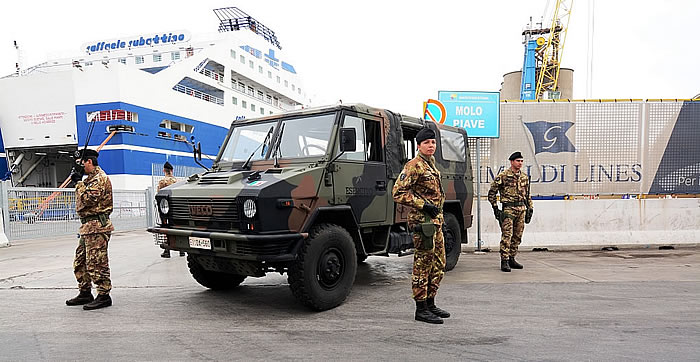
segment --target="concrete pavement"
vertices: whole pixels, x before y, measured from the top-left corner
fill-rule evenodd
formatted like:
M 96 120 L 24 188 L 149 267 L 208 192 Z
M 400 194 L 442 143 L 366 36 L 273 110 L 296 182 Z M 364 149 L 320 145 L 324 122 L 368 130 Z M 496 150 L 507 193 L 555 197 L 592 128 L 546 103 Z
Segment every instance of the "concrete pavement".
M 700 256 L 696 248 L 682 248 L 674 250 L 638 249 L 609 252 L 524 252 L 519 258 L 526 269 L 509 273 L 499 272 L 497 254 L 474 255 L 467 245 L 455 270 L 446 275 L 437 299 L 438 305 L 454 314 L 444 325 L 429 325 L 413 321 L 414 306 L 410 298 L 411 257 L 371 257 L 359 267 L 356 283 L 346 303 L 332 310 L 315 314 L 295 301 L 286 283 L 286 274 L 247 279 L 237 291 L 213 292 L 198 285 L 189 275 L 184 258 L 162 259 L 148 232 L 128 232 L 114 235 L 110 245 L 114 307 L 93 311 L 65 306 L 64 301 L 77 293 L 70 266 L 77 239 L 64 237 L 48 240 L 22 241 L 0 251 L 0 360 L 283 360 L 298 359 L 321 360 L 592 360 L 696 360 L 700 352 Z

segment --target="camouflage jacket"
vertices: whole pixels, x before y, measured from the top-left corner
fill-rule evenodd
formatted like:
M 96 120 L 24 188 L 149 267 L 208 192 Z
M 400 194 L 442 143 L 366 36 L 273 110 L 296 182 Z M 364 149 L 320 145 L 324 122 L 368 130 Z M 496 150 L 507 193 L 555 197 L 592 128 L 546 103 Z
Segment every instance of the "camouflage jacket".
M 409 224 L 415 224 L 424 222 L 425 214 L 422 210 L 424 204 L 428 201 L 442 210 L 445 198 L 445 194 L 441 182 L 441 175 L 435 165 L 435 161 L 434 157 L 429 158 L 419 153 L 415 158 L 407 162 L 393 187 L 393 198 L 395 202 L 412 207 L 408 215 L 408 220 Z M 441 224 L 443 221 L 443 215 L 441 212 L 433 222 Z
M 501 203 L 514 203 L 521 202 L 525 205 L 513 207 L 518 210 L 524 210 L 527 208 L 533 208 L 533 204 L 529 192 L 529 178 L 527 174 L 521 171 L 517 173 L 513 172 L 510 167 L 496 176 L 490 187 L 488 194 L 488 200 L 492 207 L 497 207 L 496 195 L 500 192 L 500 199 Z
M 157 187 L 157 191 L 159 191 L 163 188 L 171 185 L 177 182 L 177 180 L 174 176 L 170 175 L 166 175 L 163 179 L 160 180 Z
M 103 214 L 106 216 L 106 225 L 97 219 L 90 220 L 81 225 L 79 231 L 80 235 L 110 232 L 115 229 L 108 217 L 112 213 L 113 207 L 112 185 L 110 180 L 101 168 L 98 165 L 93 172 L 83 181 L 78 182 L 76 186 L 76 211 L 81 218 L 88 218 Z

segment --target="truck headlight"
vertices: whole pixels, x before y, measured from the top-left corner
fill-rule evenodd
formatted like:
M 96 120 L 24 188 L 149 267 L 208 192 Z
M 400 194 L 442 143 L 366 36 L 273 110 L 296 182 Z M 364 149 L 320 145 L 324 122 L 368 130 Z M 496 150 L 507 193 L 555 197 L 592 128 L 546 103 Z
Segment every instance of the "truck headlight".
M 244 215 L 248 218 L 253 218 L 255 215 L 257 211 L 256 204 L 254 200 L 252 199 L 248 199 L 244 201 L 243 207 Z
M 159 208 L 162 214 L 167 214 L 169 213 L 169 203 L 168 199 L 164 197 L 164 198 L 161 199 L 159 203 Z

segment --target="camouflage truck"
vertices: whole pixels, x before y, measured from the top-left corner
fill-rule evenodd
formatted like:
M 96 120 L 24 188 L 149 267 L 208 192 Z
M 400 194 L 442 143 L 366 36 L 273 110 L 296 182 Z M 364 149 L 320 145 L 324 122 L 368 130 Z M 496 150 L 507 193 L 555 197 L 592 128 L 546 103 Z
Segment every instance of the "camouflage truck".
M 472 223 L 473 180 L 466 132 L 461 129 L 429 122 L 360 104 L 309 109 L 255 119 L 234 121 L 211 169 L 161 190 L 156 196 L 160 220 L 159 226 L 148 229 L 174 250 L 186 251 L 189 270 L 196 281 L 210 289 L 228 289 L 236 287 L 248 277 L 261 277 L 270 272 L 287 273 L 289 285 L 295 297 L 310 308 L 320 310 L 334 308 L 345 300 L 354 282 L 357 266 L 369 256 L 412 255 L 413 242 L 407 227 L 408 207 L 393 202 L 391 190 L 406 161 L 414 157 L 417 151 L 415 135 L 424 125 L 436 131 L 438 146 L 435 154 L 446 196 L 444 207 L 447 270 L 454 268 L 459 258 L 462 243 L 468 242 L 466 230 Z

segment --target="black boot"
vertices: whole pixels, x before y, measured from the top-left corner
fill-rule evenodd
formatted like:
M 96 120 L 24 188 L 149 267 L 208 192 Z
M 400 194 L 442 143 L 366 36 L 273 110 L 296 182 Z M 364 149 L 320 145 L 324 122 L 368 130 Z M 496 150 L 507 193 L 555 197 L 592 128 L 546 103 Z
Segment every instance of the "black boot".
M 95 299 L 94 298 L 90 290 L 85 290 L 87 291 L 80 291 L 78 295 L 72 299 L 66 300 L 66 305 L 71 306 L 83 305 L 91 302 Z
M 426 301 L 428 310 L 435 315 L 441 318 L 448 318 L 450 317 L 450 313 L 442 309 L 437 307 L 434 302 L 434 298 L 428 298 Z
M 511 269 L 509 265 L 508 260 L 504 259 L 501 259 L 501 271 L 506 272 L 511 272 Z
M 111 306 L 112 302 L 111 297 L 107 294 L 99 294 L 95 300 L 83 306 L 84 311 L 85 310 L 89 310 L 98 309 Z
M 519 262 L 515 261 L 514 256 L 510 256 L 512 257 L 509 257 L 508 264 L 512 269 L 523 269 L 523 265 L 518 263 Z
M 170 258 L 170 250 L 166 249 L 165 249 L 163 253 L 161 255 L 162 258 Z
M 184 251 L 180 251 L 179 253 L 179 257 L 180 256 L 182 257 L 186 255 Z
M 416 301 L 416 305 L 415 320 L 433 324 L 442 324 L 444 323 L 442 319 L 431 312 L 427 308 L 427 301 Z

